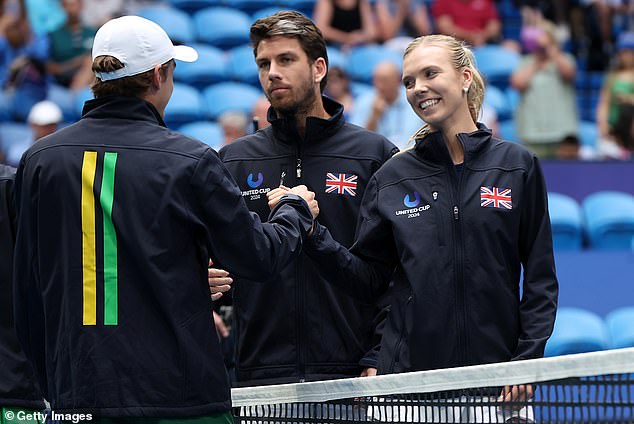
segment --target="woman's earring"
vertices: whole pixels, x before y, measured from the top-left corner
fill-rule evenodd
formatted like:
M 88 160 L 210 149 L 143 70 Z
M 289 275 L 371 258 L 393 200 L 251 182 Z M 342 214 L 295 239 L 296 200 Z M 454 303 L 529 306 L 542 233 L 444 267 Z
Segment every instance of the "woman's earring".
M 468 93 L 469 87 L 467 86 L 468 87 L 463 87 L 463 91 L 465 94 Z

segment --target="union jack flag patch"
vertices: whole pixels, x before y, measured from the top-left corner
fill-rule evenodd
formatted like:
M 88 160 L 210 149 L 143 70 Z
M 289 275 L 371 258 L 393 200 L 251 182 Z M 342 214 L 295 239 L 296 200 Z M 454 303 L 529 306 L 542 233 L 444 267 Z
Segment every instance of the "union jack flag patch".
M 503 189 L 495 187 L 481 187 L 480 192 L 481 203 L 481 207 L 488 207 L 508 209 L 511 210 L 512 208 L 512 203 L 511 188 Z
M 331 173 L 327 173 L 326 178 L 325 185 L 326 183 L 325 192 L 328 193 L 332 193 L 344 195 L 345 194 L 352 196 L 356 196 L 357 183 L 358 175 L 338 173 L 337 174 Z

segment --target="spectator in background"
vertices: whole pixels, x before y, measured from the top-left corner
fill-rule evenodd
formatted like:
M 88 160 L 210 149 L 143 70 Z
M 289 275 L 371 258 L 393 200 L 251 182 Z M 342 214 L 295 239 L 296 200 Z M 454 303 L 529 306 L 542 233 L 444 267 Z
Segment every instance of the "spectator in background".
M 400 36 L 404 36 L 411 39 L 423 35 L 431 33 L 432 27 L 428 11 L 424 1 L 420 0 L 377 0 L 375 6 L 375 12 L 377 20 L 378 36 L 379 41 L 386 42 Z
M 436 24 L 437 31 L 443 34 L 452 35 L 467 42 L 473 47 L 477 47 L 490 42 L 498 42 L 501 38 L 501 24 L 495 3 L 491 0 L 436 0 L 432 7 L 432 11 Z
M 377 132 L 387 138 L 401 150 L 406 148 L 411 135 L 423 124 L 409 106 L 401 81 L 401 72 L 398 66 L 391 62 L 382 62 L 376 66 L 373 76 L 373 82 L 374 90 L 359 97 L 356 102 L 354 112 L 349 120 L 354 124 L 364 127 L 369 130 Z
M 124 6 L 124 0 L 83 0 L 83 5 L 81 19 L 85 24 L 91 27 L 99 27 L 110 19 L 122 14 Z
M 237 111 L 228 111 L 221 114 L 218 118 L 218 122 L 222 129 L 224 137 L 223 145 L 227 145 L 239 138 L 245 136 L 248 132 L 248 128 L 249 124 L 247 116 L 243 112 Z
M 347 118 L 351 115 L 354 109 L 354 99 L 350 89 L 350 80 L 345 70 L 337 66 L 332 66 L 328 72 L 328 79 L 324 94 L 336 101 L 344 106 L 344 114 Z
M 269 101 L 265 96 L 261 96 L 256 102 L 253 107 L 252 112 L 252 117 L 254 126 L 253 130 L 256 131 L 260 129 L 268 127 L 270 124 L 267 117 L 268 110 L 271 106 Z
M 48 56 L 48 43 L 46 37 L 37 35 L 32 32 L 27 18 L 18 3 L 18 9 L 10 13 L 4 13 L 0 18 L 0 85 L 7 99 L 7 106 L 11 115 L 15 119 L 23 121 L 34 104 L 46 97 L 47 85 L 44 64 Z
M 343 50 L 347 50 L 354 46 L 369 43 L 375 40 L 376 36 L 374 28 L 374 19 L 371 7 L 368 0 L 317 0 L 315 5 L 314 14 L 315 23 L 322 32 L 327 43 L 339 45 Z
M 557 148 L 556 155 L 556 159 L 563 160 L 578 160 L 580 157 L 580 143 L 579 138 L 575 135 L 568 135 L 562 139 Z
M 90 50 L 96 30 L 83 24 L 81 18 L 81 14 L 83 5 L 82 0 L 62 0 L 62 5 L 67 15 L 67 21 L 63 26 L 49 34 L 50 46 L 50 59 L 47 65 L 48 72 L 54 76 L 58 83 L 73 90 L 79 90 L 87 86 L 93 78 Z
M 27 120 L 32 130 L 32 138 L 18 142 L 12 144 L 7 154 L 7 163 L 13 166 L 18 165 L 22 155 L 33 143 L 41 138 L 53 133 L 58 129 L 58 125 L 62 120 L 63 117 L 62 112 L 58 105 L 48 100 L 44 100 L 34 105 L 29 113 Z
M 620 34 L 617 43 L 617 52 L 613 68 L 608 74 L 602 88 L 597 109 L 597 123 L 600 135 L 605 143 L 616 143 L 613 147 L 617 154 L 612 156 L 620 157 L 622 148 L 632 149 L 632 133 L 631 129 L 634 118 L 634 32 Z
M 50 32 L 55 30 L 64 24 L 66 20 L 66 15 L 60 3 L 60 0 L 24 0 L 27 15 L 33 31 L 38 35 L 45 36 Z
M 520 103 L 515 112 L 515 118 L 519 139 L 541 158 L 554 158 L 560 142 L 567 135 L 577 133 L 578 122 L 576 104 L 576 97 L 574 85 L 576 73 L 575 57 L 561 51 L 555 35 L 555 28 L 553 24 L 543 20 L 533 42 L 521 40 L 530 53 L 523 57 L 518 68 L 511 77 L 511 85 L 521 93 Z

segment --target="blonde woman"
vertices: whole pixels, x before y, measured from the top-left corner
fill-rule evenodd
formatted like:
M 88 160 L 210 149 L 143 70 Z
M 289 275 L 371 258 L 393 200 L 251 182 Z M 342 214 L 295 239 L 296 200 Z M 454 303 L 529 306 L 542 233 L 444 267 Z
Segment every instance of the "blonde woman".
M 411 107 L 426 124 L 416 133 L 414 146 L 386 162 L 370 180 L 362 202 L 355 244 L 348 250 L 333 240 L 326 228 L 317 226 L 305 249 L 332 281 L 355 295 L 372 299 L 392 282 L 391 307 L 382 339 L 378 367 L 379 374 L 434 369 L 541 357 L 554 324 L 558 292 L 545 184 L 537 157 L 522 146 L 497 139 L 487 127 L 475 121 L 482 104 L 484 85 L 470 50 L 453 37 L 442 35 L 417 37 L 406 49 L 403 61 L 403 81 Z M 533 394 L 529 386 L 506 388 L 501 394 L 502 399 L 525 399 Z M 523 292 L 520 298 L 520 270 L 524 267 Z M 281 193 L 277 190 L 270 195 L 272 205 Z

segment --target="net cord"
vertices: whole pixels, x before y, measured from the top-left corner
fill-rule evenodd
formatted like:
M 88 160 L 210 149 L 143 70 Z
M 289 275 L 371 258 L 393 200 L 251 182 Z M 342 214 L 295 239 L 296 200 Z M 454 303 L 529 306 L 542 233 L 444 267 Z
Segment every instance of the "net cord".
M 536 383 L 573 377 L 583 377 L 615 374 L 634 373 L 634 348 L 622 349 L 500 363 L 376 376 L 376 377 L 355 378 L 264 386 L 239 388 L 232 389 L 232 402 L 234 407 L 289 403 L 320 402 L 349 398 L 399 394 L 426 393 L 474 388 Z

